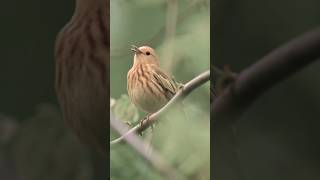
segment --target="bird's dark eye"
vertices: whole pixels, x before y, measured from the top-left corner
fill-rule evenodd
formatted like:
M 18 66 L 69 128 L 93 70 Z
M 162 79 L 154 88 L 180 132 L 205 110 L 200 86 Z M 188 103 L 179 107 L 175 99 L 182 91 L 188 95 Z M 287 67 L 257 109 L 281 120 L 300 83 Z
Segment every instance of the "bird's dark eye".
M 146 55 L 150 55 L 150 52 L 148 51 L 147 50 Z

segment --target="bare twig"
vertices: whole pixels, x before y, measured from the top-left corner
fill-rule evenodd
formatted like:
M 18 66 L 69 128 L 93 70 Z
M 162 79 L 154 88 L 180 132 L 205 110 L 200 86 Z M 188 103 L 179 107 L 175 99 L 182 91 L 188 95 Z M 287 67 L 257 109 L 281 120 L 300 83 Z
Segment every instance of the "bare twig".
M 194 90 L 209 80 L 210 76 L 210 72 L 209 70 L 202 73 L 184 85 L 168 103 L 158 111 L 150 115 L 148 119 L 144 121 L 142 125 L 138 125 L 129 130 L 120 137 L 110 142 L 111 145 L 115 144 L 122 141 L 125 137 L 135 132 L 140 133 L 146 129 L 151 125 L 157 121 L 157 119 L 177 103 L 179 102 L 192 92 Z
M 211 111 L 216 119 L 216 121 L 223 119 L 235 120 L 241 113 L 245 111 L 254 100 L 262 93 L 283 79 L 291 75 L 297 71 L 300 70 L 310 63 L 316 61 L 320 56 L 320 28 L 307 33 L 300 37 L 293 40 L 281 47 L 271 52 L 271 53 L 264 57 L 256 63 L 241 72 L 236 79 L 214 102 L 211 108 Z
M 253 102 L 264 92 L 285 78 L 300 70 L 320 57 L 320 28 L 305 34 L 293 40 L 268 54 L 256 63 L 244 70 L 236 77 L 234 81 L 227 86 L 221 94 L 216 98 L 211 106 L 211 111 L 213 119 L 213 129 L 214 147 L 213 166 L 214 172 L 213 174 L 215 179 L 244 179 L 240 167 L 236 150 L 236 139 L 232 127 L 233 123 L 240 118 L 241 114 L 246 111 Z
M 158 152 L 154 150 L 151 146 L 145 143 L 140 137 L 133 133 L 132 134 L 125 136 L 124 139 L 127 143 L 145 159 L 146 159 L 148 163 L 149 163 L 164 176 L 168 179 L 173 180 L 180 179 L 184 179 L 181 174 L 178 174 L 178 172 L 161 158 Z M 110 126 L 120 134 L 124 134 L 126 132 L 127 126 L 120 121 L 115 119 L 115 118 L 111 112 L 110 117 Z M 152 155 L 146 151 L 148 147 L 151 151 L 152 148 Z

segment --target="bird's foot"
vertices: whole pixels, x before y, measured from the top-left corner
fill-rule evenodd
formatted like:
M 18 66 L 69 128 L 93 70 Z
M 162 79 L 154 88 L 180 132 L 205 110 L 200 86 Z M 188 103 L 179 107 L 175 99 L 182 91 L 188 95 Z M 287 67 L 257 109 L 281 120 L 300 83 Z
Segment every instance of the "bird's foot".
M 183 90 L 184 86 L 184 84 L 179 84 L 178 88 L 179 90 Z
M 149 118 L 151 114 L 149 114 L 141 120 L 139 124 L 141 128 L 147 121 L 148 123 L 149 119 Z M 142 135 L 142 132 L 141 132 L 138 134 Z

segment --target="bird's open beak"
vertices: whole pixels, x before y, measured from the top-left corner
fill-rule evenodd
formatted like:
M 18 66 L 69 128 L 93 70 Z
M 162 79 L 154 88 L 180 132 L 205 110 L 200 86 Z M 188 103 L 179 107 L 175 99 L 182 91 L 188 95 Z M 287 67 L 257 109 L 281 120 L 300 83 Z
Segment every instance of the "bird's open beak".
M 138 54 L 142 53 L 137 46 L 133 45 L 130 46 L 132 46 L 130 50 L 134 51 L 137 55 Z

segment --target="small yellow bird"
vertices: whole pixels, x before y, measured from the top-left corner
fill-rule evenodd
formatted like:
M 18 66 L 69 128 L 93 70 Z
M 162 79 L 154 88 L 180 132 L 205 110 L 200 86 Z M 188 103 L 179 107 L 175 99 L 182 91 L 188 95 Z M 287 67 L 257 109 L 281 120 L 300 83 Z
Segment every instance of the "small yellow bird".
M 178 85 L 175 80 L 160 68 L 159 63 L 159 59 L 155 51 L 151 47 L 145 46 L 140 47 L 132 46 L 131 50 L 135 52 L 134 56 L 134 60 L 132 68 L 128 71 L 127 78 L 127 90 L 132 102 L 138 107 L 142 110 L 148 113 L 153 113 L 157 111 L 167 103 L 176 93 L 178 89 Z

